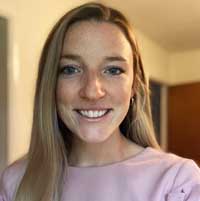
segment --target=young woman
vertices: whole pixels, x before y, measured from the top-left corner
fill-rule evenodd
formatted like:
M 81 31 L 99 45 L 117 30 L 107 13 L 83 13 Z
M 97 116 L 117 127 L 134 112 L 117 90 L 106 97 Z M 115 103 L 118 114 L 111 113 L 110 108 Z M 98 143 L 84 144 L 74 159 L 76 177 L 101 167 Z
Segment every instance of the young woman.
M 32 132 L 30 148 L 26 156 L 20 159 L 8 167 L 2 175 L 0 186 L 0 201 L 111 201 L 200 201 L 200 170 L 192 160 L 182 158 L 172 154 L 168 154 L 161 151 L 155 139 L 151 116 L 149 100 L 149 93 L 140 56 L 132 28 L 125 17 L 118 11 L 98 3 L 87 3 L 70 11 L 60 19 L 51 32 L 44 46 L 40 61 L 36 91 Z

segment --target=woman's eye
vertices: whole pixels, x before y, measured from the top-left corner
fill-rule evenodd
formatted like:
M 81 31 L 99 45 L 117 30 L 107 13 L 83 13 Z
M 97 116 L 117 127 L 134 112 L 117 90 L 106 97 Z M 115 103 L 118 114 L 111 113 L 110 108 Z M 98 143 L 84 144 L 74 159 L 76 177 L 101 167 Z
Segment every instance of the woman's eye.
M 107 68 L 105 72 L 112 75 L 119 75 L 125 72 L 124 71 L 124 70 L 119 67 L 109 67 L 108 70 Z
M 62 67 L 60 71 L 61 73 L 67 75 L 71 75 L 81 72 L 81 70 L 77 67 L 71 65 L 67 65 L 63 67 Z

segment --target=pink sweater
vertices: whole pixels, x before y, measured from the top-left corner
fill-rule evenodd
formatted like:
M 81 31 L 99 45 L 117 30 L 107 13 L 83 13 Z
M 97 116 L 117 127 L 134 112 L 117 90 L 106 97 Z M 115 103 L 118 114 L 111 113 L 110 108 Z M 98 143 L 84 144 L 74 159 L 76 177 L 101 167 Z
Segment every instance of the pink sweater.
M 172 154 L 168 154 L 149 147 L 139 154 L 126 160 L 108 165 L 96 167 L 74 167 L 70 166 L 68 170 L 68 176 L 63 187 L 62 201 L 200 201 L 200 170 L 192 160 L 182 158 Z M 20 161 L 6 168 L 2 175 L 0 183 L 0 201 L 13 201 L 17 187 L 25 171 L 26 161 Z

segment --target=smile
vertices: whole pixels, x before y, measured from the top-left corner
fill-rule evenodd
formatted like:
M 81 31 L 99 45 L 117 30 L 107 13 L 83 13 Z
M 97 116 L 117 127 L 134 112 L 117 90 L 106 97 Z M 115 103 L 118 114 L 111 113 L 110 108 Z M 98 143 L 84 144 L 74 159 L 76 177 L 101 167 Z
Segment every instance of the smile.
M 105 116 L 110 110 L 111 109 L 108 109 L 104 110 L 76 110 L 80 115 L 88 118 L 99 118 Z

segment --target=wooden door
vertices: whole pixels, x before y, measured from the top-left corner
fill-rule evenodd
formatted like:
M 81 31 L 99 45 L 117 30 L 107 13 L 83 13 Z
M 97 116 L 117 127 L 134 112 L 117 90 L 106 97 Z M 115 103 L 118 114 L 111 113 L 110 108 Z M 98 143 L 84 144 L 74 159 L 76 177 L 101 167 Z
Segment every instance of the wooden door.
M 188 84 L 171 87 L 169 87 L 168 94 L 168 149 L 172 152 L 184 157 L 190 158 L 194 159 L 200 166 L 200 83 L 195 83 L 191 84 Z

